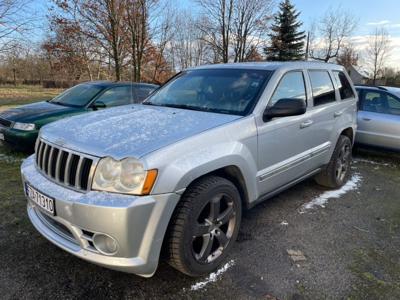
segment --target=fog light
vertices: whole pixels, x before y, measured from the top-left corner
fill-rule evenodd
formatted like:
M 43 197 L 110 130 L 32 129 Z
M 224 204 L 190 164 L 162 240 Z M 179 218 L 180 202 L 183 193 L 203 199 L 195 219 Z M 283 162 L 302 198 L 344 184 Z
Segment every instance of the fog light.
M 93 237 L 93 243 L 97 250 L 103 254 L 107 255 L 111 255 L 116 253 L 118 248 L 117 243 L 113 238 L 107 235 L 103 234 L 96 233 Z

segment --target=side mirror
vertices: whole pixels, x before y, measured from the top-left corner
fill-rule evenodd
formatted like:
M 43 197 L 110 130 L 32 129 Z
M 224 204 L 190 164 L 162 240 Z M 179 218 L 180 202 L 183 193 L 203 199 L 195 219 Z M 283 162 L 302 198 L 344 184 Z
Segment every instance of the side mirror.
M 263 116 L 263 120 L 266 121 L 276 117 L 283 117 L 301 115 L 306 112 L 306 101 L 301 99 L 291 98 L 285 98 L 279 100 L 272 106 L 265 109 Z
M 93 109 L 95 110 L 102 109 L 106 108 L 106 106 L 104 102 L 100 101 L 95 101 L 92 106 Z

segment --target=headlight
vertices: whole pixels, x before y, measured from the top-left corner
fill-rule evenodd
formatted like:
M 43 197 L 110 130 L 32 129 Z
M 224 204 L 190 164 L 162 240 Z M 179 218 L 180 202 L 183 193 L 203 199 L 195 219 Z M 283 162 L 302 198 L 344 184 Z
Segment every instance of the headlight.
M 145 170 L 142 164 L 137 160 L 133 158 L 127 158 L 120 161 L 115 160 L 109 157 L 107 157 L 100 160 L 96 169 L 92 185 L 93 190 L 107 191 L 111 192 L 132 194 L 137 195 L 144 195 L 149 194 L 155 182 L 157 175 L 157 170 Z
M 35 130 L 36 127 L 35 124 L 27 123 L 22 123 L 16 122 L 13 124 L 13 128 L 16 129 L 20 130 L 29 131 Z

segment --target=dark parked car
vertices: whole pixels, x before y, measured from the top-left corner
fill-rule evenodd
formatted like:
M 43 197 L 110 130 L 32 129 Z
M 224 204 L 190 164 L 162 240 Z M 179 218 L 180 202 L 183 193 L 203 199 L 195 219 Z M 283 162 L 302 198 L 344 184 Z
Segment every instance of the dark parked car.
M 356 137 L 356 143 L 400 151 L 400 89 L 388 87 L 370 86 L 356 86 L 356 89 L 359 95 L 358 127 Z
M 20 150 L 29 151 L 33 151 L 34 145 L 40 128 L 49 123 L 66 117 L 100 109 L 141 102 L 158 87 L 157 85 L 140 83 L 120 82 L 97 81 L 79 84 L 65 91 L 51 100 L 39 102 L 22 106 L 8 110 L 0 114 L 0 140 L 11 146 Z

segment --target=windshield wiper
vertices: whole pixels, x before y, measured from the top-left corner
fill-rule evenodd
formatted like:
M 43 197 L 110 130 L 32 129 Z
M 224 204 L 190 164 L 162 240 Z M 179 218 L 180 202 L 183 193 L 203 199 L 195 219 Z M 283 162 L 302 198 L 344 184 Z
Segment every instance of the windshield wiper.
M 145 101 L 147 102 L 142 102 L 142 105 L 149 105 L 158 106 L 158 105 L 149 101 Z
M 198 107 L 185 104 L 164 104 L 162 103 L 158 104 L 150 102 L 144 102 L 141 104 L 148 105 L 161 106 L 166 107 L 182 109 L 186 109 L 190 110 L 208 112 L 218 113 L 227 114 L 234 114 L 236 113 L 229 110 L 219 109 L 204 107 Z
M 160 104 L 160 106 L 170 107 L 172 108 L 185 109 L 199 111 L 207 111 L 210 109 L 198 107 L 185 104 Z

